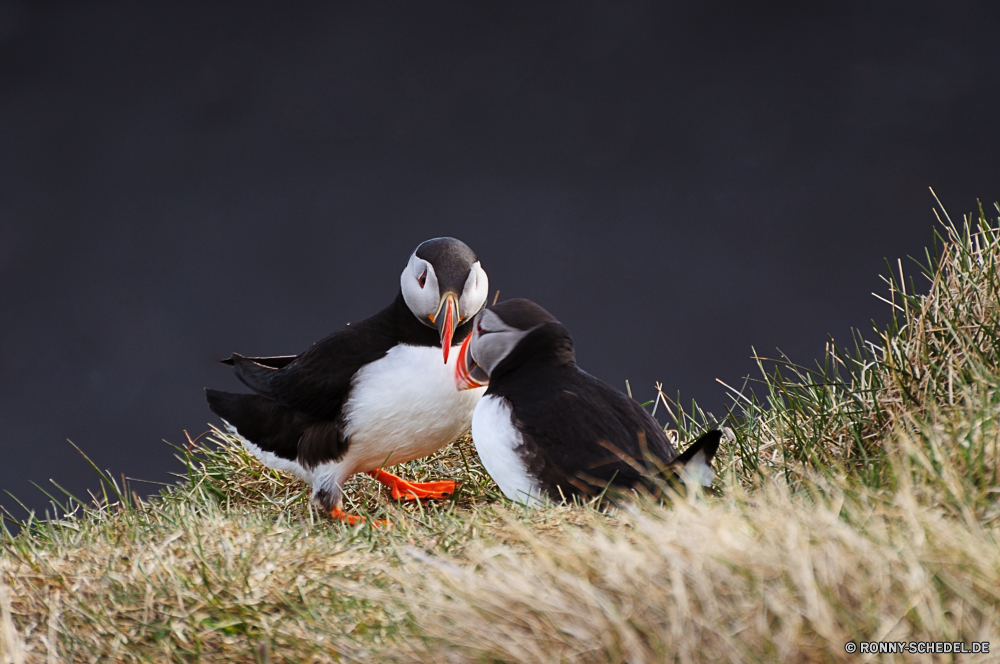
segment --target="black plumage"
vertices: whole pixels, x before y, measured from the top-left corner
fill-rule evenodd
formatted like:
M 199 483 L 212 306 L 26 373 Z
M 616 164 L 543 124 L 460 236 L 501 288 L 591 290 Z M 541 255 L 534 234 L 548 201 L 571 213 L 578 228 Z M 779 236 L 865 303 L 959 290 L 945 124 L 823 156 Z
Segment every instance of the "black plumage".
M 557 485 L 566 494 L 599 491 L 610 482 L 630 487 L 646 473 L 647 455 L 665 465 L 675 461 L 678 455 L 656 422 L 638 403 L 579 368 L 575 361 L 572 339 L 564 326 L 552 321 L 530 332 L 490 375 L 490 383 L 486 394 L 503 397 L 511 404 L 516 426 L 523 439 L 521 454 L 531 474 L 558 500 Z
M 401 290 L 390 305 L 369 318 L 335 332 L 297 356 L 247 357 L 235 353 L 223 363 L 232 365 L 235 375 L 253 394 L 236 394 L 207 389 L 209 407 L 242 437 L 246 446 L 266 464 L 295 473 L 313 484 L 313 501 L 325 509 L 340 509 L 342 483 L 354 472 L 368 472 L 392 488 L 394 497 L 440 497 L 454 490 L 453 481 L 414 485 L 382 471 L 381 465 L 400 463 L 435 451 L 467 430 L 478 394 L 457 393 L 448 361 L 450 345 L 463 342 L 472 329 L 471 319 L 485 304 L 489 282 L 473 251 L 454 238 L 436 238 L 418 246 L 400 277 Z
M 349 444 L 343 437 L 342 407 L 350 391 L 352 379 L 360 368 L 385 356 L 390 349 L 399 344 L 440 348 L 441 343 L 436 329 L 421 324 L 407 306 L 401 294 L 389 306 L 367 319 L 334 332 L 299 355 L 268 358 L 247 358 L 235 353 L 222 363 L 233 365 L 236 377 L 256 394 L 235 394 L 205 389 L 210 409 L 235 427 L 240 434 L 266 451 L 308 467 L 340 459 Z M 455 342 L 463 341 L 472 329 L 471 319 L 455 328 Z
M 534 486 L 554 500 L 577 494 L 591 495 L 602 491 L 609 485 L 632 487 L 669 468 L 675 468 L 690 461 L 698 451 L 705 451 L 706 462 L 712 459 L 722 434 L 717 431 L 707 433 L 681 458 L 659 424 L 639 403 L 582 370 L 576 363 L 573 341 L 569 331 L 542 308 L 528 300 L 510 300 L 487 310 L 477 317 L 478 330 L 463 348 L 458 367 L 475 362 L 488 373 L 488 388 L 473 417 L 473 434 L 477 445 L 511 446 Z M 502 404 L 510 410 L 511 429 L 507 432 L 501 431 L 504 423 L 489 416 Z M 494 456 L 492 452 L 479 449 L 484 461 Z M 498 464 L 498 472 L 510 472 L 503 464 Z

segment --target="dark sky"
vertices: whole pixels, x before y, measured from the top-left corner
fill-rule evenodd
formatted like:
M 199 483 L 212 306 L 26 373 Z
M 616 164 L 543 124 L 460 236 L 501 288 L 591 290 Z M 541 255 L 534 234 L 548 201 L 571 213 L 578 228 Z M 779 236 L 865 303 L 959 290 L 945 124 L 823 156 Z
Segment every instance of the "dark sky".
M 930 185 L 955 217 L 1000 196 L 1000 2 L 789 3 L 765 9 L 747 2 L 485 3 L 25 3 L 0 1 L 0 487 L 39 509 L 46 501 L 28 482 L 55 480 L 79 494 L 98 482 L 65 440 L 69 437 L 112 473 L 163 481 L 181 468 L 165 443 L 204 431 L 211 420 L 202 387 L 238 390 L 237 380 L 215 360 L 230 354 L 296 353 L 345 323 L 366 317 L 391 302 L 408 255 L 420 241 L 445 234 L 463 239 L 477 252 L 501 298 L 526 296 L 545 306 L 574 332 L 581 367 L 619 388 L 628 377 L 638 398 L 652 398 L 654 380 L 720 414 L 728 400 L 716 377 L 734 385 L 755 371 L 750 348 L 810 363 L 821 354 L 828 332 L 840 340 L 888 314 L 874 297 L 885 260 L 922 254 L 934 227 Z

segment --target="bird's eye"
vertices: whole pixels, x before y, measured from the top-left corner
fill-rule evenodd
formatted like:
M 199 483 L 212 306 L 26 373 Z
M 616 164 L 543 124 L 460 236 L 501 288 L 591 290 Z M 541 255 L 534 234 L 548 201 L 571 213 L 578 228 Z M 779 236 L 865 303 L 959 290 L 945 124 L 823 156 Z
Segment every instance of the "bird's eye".
M 426 280 L 426 271 L 419 276 L 417 280 L 421 288 L 424 288 Z
M 480 335 L 481 334 L 483 333 L 483 328 L 482 321 L 477 322 L 477 331 Z

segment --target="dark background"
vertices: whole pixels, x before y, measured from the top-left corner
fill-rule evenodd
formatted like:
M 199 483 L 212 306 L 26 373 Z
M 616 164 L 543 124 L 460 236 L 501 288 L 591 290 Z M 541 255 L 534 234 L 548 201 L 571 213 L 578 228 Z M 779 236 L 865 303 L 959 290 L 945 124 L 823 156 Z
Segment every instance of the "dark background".
M 421 240 L 451 234 L 473 246 L 501 297 L 526 296 L 546 306 L 573 331 L 582 367 L 618 388 L 629 378 L 636 398 L 651 399 L 655 381 L 721 415 L 728 400 L 716 377 L 736 386 L 755 371 L 751 348 L 809 363 L 821 355 L 828 333 L 839 340 L 888 318 L 888 308 L 869 294 L 883 291 L 884 260 L 922 254 L 934 228 L 932 185 L 953 217 L 1000 198 L 1000 2 L 795 3 L 764 8 L 746 2 L 372 3 L 31 3 L 0 1 L 0 487 L 39 509 L 46 501 L 28 482 L 54 479 L 79 494 L 98 482 L 66 441 L 68 437 L 110 471 L 163 482 L 181 467 L 162 438 L 178 444 L 213 421 L 201 388 L 239 389 L 229 370 L 215 361 L 230 354 L 296 353 L 345 323 L 370 315 L 393 299 L 408 255 Z

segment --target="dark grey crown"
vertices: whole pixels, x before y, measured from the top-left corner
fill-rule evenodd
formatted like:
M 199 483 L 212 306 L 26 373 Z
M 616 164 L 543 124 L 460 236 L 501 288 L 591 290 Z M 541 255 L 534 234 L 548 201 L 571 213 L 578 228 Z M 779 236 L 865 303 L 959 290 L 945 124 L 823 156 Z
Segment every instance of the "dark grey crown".
M 479 260 L 469 246 L 457 239 L 448 237 L 441 237 L 428 240 L 420 244 L 416 250 L 416 256 L 432 264 L 440 284 L 453 288 L 460 288 L 464 284 L 470 267 Z
M 493 306 L 489 310 L 498 316 L 505 324 L 517 329 L 527 331 L 545 323 L 558 322 L 548 311 L 532 301 L 521 298 L 515 298 Z

